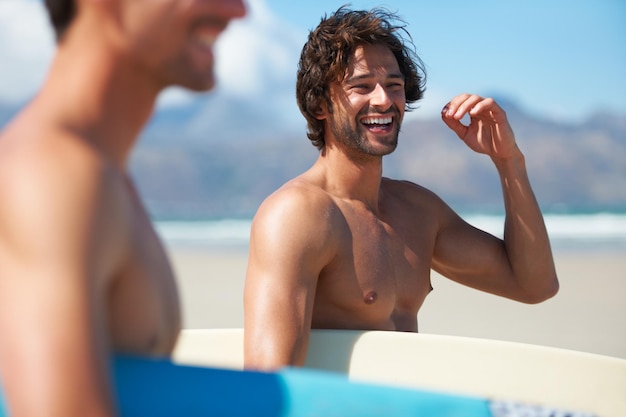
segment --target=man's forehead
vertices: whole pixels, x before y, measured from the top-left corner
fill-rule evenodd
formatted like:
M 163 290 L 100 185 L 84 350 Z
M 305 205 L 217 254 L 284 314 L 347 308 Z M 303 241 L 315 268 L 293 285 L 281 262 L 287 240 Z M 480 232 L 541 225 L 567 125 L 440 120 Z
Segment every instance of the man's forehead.
M 381 44 L 369 44 L 357 46 L 348 61 L 344 81 L 356 77 L 380 75 L 391 76 L 402 76 L 400 71 L 398 62 L 394 54 L 388 46 Z

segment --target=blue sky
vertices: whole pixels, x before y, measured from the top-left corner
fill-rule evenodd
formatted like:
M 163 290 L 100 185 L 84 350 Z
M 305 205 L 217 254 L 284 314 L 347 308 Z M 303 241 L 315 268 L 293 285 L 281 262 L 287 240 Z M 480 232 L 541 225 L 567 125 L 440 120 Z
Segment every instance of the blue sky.
M 462 92 L 507 95 L 529 111 L 549 118 L 575 122 L 598 110 L 608 110 L 626 114 L 626 0 L 559 0 L 547 1 L 533 0 L 510 2 L 491 0 L 462 1 L 386 0 L 356 0 L 351 3 L 352 8 L 366 9 L 376 6 L 384 6 L 397 12 L 407 23 L 418 52 L 426 65 L 428 74 L 427 91 L 417 115 L 432 116 L 453 96 Z M 277 119 L 302 121 L 293 98 L 297 60 L 308 31 L 316 26 L 322 16 L 335 10 L 343 1 L 248 0 L 250 13 L 249 18 L 232 25 L 218 46 L 218 89 L 213 95 L 235 96 L 249 101 L 253 109 L 272 101 Z M 17 103 L 31 96 L 41 84 L 54 49 L 52 34 L 40 0 L 0 0 L 0 103 Z M 164 103 L 185 102 L 187 95 L 174 91 L 165 95 Z
M 384 6 L 399 13 L 405 21 L 428 71 L 427 99 L 442 101 L 447 97 L 465 91 L 483 94 L 507 94 L 519 101 L 522 106 L 530 111 L 561 119 L 575 119 L 598 109 L 610 109 L 626 114 L 626 2 L 622 0 L 546 0 L 508 1 L 486 0 L 469 1 L 461 0 L 431 1 L 409 0 L 356 0 L 351 2 L 351 8 L 366 9 L 377 6 Z M 268 7 L 278 16 L 304 32 L 316 26 L 323 14 L 333 12 L 343 2 L 328 0 L 298 2 L 291 0 L 267 0 Z

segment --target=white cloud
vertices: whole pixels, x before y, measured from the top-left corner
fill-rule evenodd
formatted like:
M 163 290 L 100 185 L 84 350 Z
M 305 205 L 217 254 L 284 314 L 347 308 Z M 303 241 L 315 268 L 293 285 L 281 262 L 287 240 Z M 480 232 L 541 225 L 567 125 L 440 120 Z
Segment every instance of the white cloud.
M 278 130 L 291 130 L 304 131 L 305 122 L 297 106 L 295 95 L 296 71 L 301 48 L 306 39 L 307 33 L 292 26 L 287 22 L 279 20 L 267 6 L 265 0 L 248 0 L 248 13 L 246 18 L 232 22 L 218 42 L 216 49 L 216 68 L 217 86 L 211 93 L 198 95 L 179 88 L 168 89 L 159 100 L 159 109 L 183 107 L 195 102 L 202 110 L 186 121 L 185 130 L 201 137 L 211 130 L 226 131 L 233 137 L 254 137 Z
M 269 87 L 275 87 L 295 79 L 296 66 L 304 35 L 294 29 L 290 29 L 286 23 L 278 20 L 267 7 L 264 0 L 248 0 L 248 15 L 244 20 L 232 22 L 232 26 L 218 44 L 217 51 L 218 56 L 217 69 L 219 80 L 222 84 L 222 88 L 234 94 L 243 95 L 258 94 L 263 92 Z
M 218 89 L 229 96 L 252 97 L 266 95 L 269 90 L 273 94 L 291 94 L 295 83 L 295 73 L 299 51 L 305 35 L 286 23 L 278 20 L 267 6 L 264 0 L 248 0 L 248 16 L 242 20 L 234 21 L 220 40 L 216 48 Z M 55 48 L 54 35 L 42 2 L 30 0 L 0 0 L 0 80 L 0 101 L 12 104 L 21 103 L 37 91 L 43 81 Z M 159 105 L 170 106 L 185 104 L 197 96 L 176 88 L 167 90 Z
M 43 81 L 45 74 L 55 49 L 54 35 L 42 2 L 26 0 L 0 0 L 0 81 L 0 101 L 9 104 L 17 104 L 26 100 L 37 91 Z
M 253 101 L 259 99 L 283 100 L 285 96 L 293 97 L 295 93 L 295 84 L 297 64 L 301 48 L 307 34 L 278 19 L 267 6 L 265 0 L 247 0 L 247 18 L 231 22 L 228 29 L 220 38 L 216 47 L 216 67 L 217 87 L 213 94 L 223 95 Z M 176 88 L 167 91 L 158 103 L 164 107 L 185 105 L 190 101 L 198 98 L 198 95 Z

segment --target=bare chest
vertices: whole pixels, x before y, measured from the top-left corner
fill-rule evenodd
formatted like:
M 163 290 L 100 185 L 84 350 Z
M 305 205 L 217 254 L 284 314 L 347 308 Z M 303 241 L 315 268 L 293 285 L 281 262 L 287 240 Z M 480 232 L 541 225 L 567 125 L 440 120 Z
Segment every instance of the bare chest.
M 338 253 L 333 262 L 323 271 L 318 284 L 318 292 L 314 314 L 314 323 L 318 317 L 325 321 L 335 321 L 338 327 L 342 327 L 417 331 L 417 313 L 427 295 L 431 291 L 430 276 L 430 254 L 432 250 L 427 230 L 419 233 L 419 226 L 414 223 L 410 226 L 401 221 L 378 217 L 369 212 L 356 210 L 344 209 L 345 227 L 337 230 L 338 246 Z M 338 323 L 335 317 L 344 317 L 347 323 Z M 321 327 L 334 327 L 328 324 Z
M 125 352 L 164 355 L 170 353 L 173 348 L 181 326 L 179 299 L 174 275 L 165 251 L 148 217 L 140 207 L 133 212 L 133 219 L 129 236 L 130 241 L 129 252 L 110 293 L 110 325 L 116 349 Z

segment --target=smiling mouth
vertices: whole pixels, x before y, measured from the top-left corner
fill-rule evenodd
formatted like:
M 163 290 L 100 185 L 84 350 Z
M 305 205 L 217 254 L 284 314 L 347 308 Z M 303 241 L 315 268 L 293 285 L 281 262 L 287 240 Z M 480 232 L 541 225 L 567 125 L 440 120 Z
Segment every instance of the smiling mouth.
M 216 43 L 219 33 L 217 33 L 213 30 L 196 30 L 193 37 L 194 42 L 198 45 L 208 49 L 212 49 Z
M 361 122 L 364 126 L 370 130 L 386 130 L 391 127 L 394 120 L 393 116 L 369 116 L 362 119 L 361 118 Z
M 224 31 L 226 27 L 226 23 L 221 21 L 211 20 L 208 19 L 197 24 L 193 31 L 193 38 L 196 43 L 201 46 L 208 49 L 212 49 L 214 47 L 217 40 L 220 34 Z

